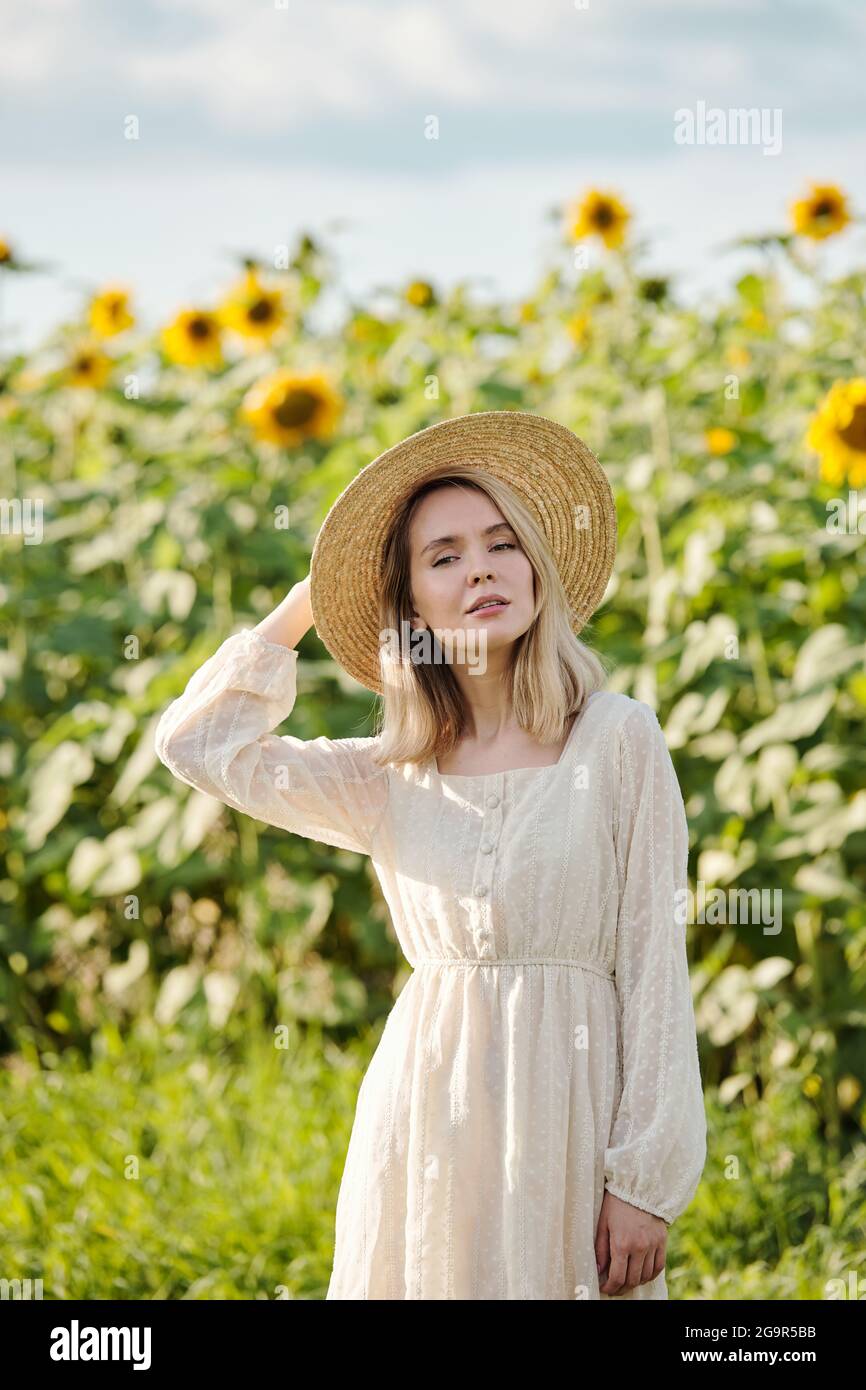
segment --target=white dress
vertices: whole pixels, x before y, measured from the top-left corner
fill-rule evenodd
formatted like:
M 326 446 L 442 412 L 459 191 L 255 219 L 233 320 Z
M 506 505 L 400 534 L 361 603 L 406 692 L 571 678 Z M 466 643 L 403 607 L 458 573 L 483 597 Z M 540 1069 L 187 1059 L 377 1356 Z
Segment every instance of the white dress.
M 706 1124 L 686 951 L 687 825 L 681 793 L 659 722 L 652 708 L 622 693 L 595 691 L 574 723 L 556 765 L 477 775 L 439 774 L 435 764 L 375 767 L 376 738 L 304 739 L 271 732 L 290 714 L 295 700 L 298 653 L 247 629 L 228 638 L 163 714 L 154 737 L 158 756 L 179 779 L 258 820 L 371 858 L 405 959 L 415 969 L 393 1007 L 361 1085 L 336 1210 L 335 1251 L 328 1300 L 526 1300 L 601 1299 L 593 1244 L 604 1188 L 671 1223 L 692 1201 L 706 1158 Z M 666 1299 L 664 1270 L 653 1281 L 612 1297 Z

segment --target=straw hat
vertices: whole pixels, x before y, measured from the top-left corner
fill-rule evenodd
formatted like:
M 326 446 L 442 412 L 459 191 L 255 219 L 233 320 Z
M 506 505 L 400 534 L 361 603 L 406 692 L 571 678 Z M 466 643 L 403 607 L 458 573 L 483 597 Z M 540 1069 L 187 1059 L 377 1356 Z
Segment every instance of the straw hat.
M 473 413 L 441 421 L 414 434 L 383 452 L 356 475 L 331 507 L 318 534 L 312 554 L 310 597 L 316 631 L 329 652 L 350 675 L 371 691 L 381 694 L 379 597 L 384 549 L 389 530 L 403 500 L 432 474 L 451 464 L 474 465 L 507 483 L 535 515 L 546 536 L 570 602 L 573 630 L 578 634 L 602 600 L 614 562 L 617 530 L 616 510 L 610 485 L 595 455 L 575 434 L 559 423 L 533 413 L 507 410 Z

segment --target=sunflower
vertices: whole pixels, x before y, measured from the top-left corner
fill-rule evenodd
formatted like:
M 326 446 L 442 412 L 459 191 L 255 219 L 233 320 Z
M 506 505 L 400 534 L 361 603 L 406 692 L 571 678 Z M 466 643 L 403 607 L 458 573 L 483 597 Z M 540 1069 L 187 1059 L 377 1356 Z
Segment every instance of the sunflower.
M 846 195 L 835 185 L 821 185 L 812 183 L 810 195 L 791 204 L 790 210 L 795 233 L 815 239 L 823 239 L 840 231 L 852 220 L 847 205 Z
M 98 388 L 104 384 L 109 375 L 113 365 L 113 360 L 103 352 L 96 343 L 82 342 L 75 348 L 63 373 L 65 383 L 75 387 Z
M 820 457 L 820 475 L 823 480 L 837 486 L 847 480 L 852 487 L 866 486 L 866 378 L 856 378 L 849 380 L 836 382 L 820 405 L 810 424 L 805 441 Z
M 247 268 L 243 279 L 230 294 L 217 311 L 221 324 L 248 339 L 266 344 L 287 320 L 281 291 L 268 289 L 261 284 L 256 267 Z
M 572 315 L 566 322 L 566 327 L 573 341 L 579 346 L 584 346 L 590 337 L 591 315 L 584 311 Z
M 568 233 L 572 240 L 579 240 L 590 235 L 600 236 L 609 250 L 621 246 L 631 213 L 613 193 L 590 190 L 579 203 L 575 202 L 569 205 L 566 216 Z
M 223 358 L 220 340 L 220 324 L 217 315 L 205 310 L 187 309 L 179 312 L 172 322 L 162 330 L 161 339 L 166 356 L 174 363 L 185 366 L 202 366 L 215 369 L 222 365 Z
M 436 297 L 433 287 L 427 282 L 419 280 L 414 280 L 407 286 L 405 293 L 405 297 L 408 303 L 416 307 L 425 308 L 435 305 Z
M 309 438 L 324 439 L 331 434 L 342 409 L 343 401 L 327 376 L 319 371 L 301 375 L 288 368 L 281 368 L 263 377 L 250 388 L 242 402 L 241 413 L 258 438 L 293 448 Z
M 0 236 L 0 264 L 12 262 L 14 258 L 12 249 L 9 243 Z
M 130 296 L 128 289 L 122 286 L 109 286 L 91 299 L 89 311 L 90 330 L 99 338 L 106 338 L 116 335 L 134 323 L 134 318 L 128 308 Z
M 735 433 L 724 427 L 714 427 L 705 431 L 704 437 L 706 446 L 710 453 L 717 456 L 724 456 L 731 452 L 735 447 L 738 441 Z

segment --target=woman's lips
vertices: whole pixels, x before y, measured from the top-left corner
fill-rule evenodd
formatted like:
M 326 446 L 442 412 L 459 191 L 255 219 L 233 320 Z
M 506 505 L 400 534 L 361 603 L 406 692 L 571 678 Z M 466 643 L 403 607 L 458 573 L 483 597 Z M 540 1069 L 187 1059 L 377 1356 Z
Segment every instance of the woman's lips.
M 503 601 L 502 603 L 490 604 L 478 609 L 471 610 L 467 616 L 480 617 L 484 617 L 502 612 L 509 605 Z

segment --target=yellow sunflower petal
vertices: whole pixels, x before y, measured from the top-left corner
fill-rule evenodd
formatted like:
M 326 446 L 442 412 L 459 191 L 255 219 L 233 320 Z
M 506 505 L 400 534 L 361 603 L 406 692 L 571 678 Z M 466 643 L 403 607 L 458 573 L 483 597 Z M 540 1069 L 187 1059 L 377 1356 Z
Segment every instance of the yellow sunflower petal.
M 113 360 L 101 351 L 97 345 L 84 343 L 74 349 L 63 374 L 66 384 L 78 388 L 98 388 L 105 384 L 113 366 Z
M 859 485 L 854 479 L 862 479 L 866 465 L 866 378 L 836 381 L 820 403 L 808 426 L 805 442 L 820 457 L 820 476 L 826 481 L 840 486 L 846 479 L 854 486 Z
M 591 189 L 584 196 L 582 200 L 569 205 L 566 217 L 566 230 L 572 240 L 579 240 L 591 235 L 600 237 L 607 248 L 614 249 L 622 245 L 631 213 L 614 193 Z
M 217 315 L 210 311 L 191 308 L 181 311 L 170 324 L 163 329 L 161 336 L 162 345 L 167 357 L 178 365 L 212 368 L 217 368 L 222 365 L 223 359 L 221 344 L 221 326 Z
M 405 292 L 405 298 L 411 305 L 424 308 L 432 306 L 436 301 L 435 291 L 431 285 L 425 281 L 416 280 L 410 283 Z
M 819 240 L 837 233 L 852 221 L 845 194 L 837 185 L 813 183 L 807 196 L 792 203 L 790 209 L 792 223 L 796 234 Z
M 92 334 L 100 338 L 111 337 L 123 331 L 134 323 L 134 317 L 129 309 L 130 292 L 126 286 L 108 286 L 92 298 L 89 309 L 89 323 Z
M 287 316 L 282 291 L 264 286 L 255 269 L 249 268 L 241 281 L 221 304 L 216 312 L 222 325 L 253 343 L 265 344 L 286 324 Z
M 296 447 L 308 439 L 326 439 L 332 434 L 343 407 L 342 398 L 327 375 L 322 372 L 299 373 L 290 369 L 282 368 L 266 375 L 250 388 L 241 404 L 241 414 L 250 426 L 257 438 L 288 447 Z

